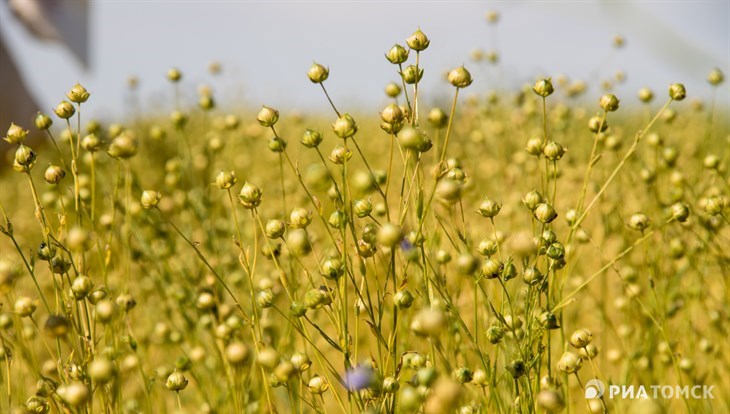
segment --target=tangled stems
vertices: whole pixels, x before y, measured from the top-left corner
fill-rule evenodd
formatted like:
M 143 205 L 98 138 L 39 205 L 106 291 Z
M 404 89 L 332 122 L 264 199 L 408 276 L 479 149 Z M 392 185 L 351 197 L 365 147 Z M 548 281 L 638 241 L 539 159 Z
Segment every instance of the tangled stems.
M 633 143 L 624 156 L 606 180 L 598 192 L 572 226 L 571 231 L 571 236 L 587 216 L 592 208 L 593 208 L 604 193 L 607 188 L 630 157 L 634 154 L 639 143 L 648 130 L 652 127 L 659 117 L 673 101 L 671 97 L 657 113 L 644 130 L 640 131 L 637 133 Z
M 182 232 L 171 220 L 167 218 L 157 206 L 154 207 L 165 220 L 176 232 L 196 253 L 201 262 L 209 269 L 223 287 L 234 302 L 234 304 L 241 314 L 244 319 L 248 320 L 245 312 L 241 304 L 227 284 L 223 279 L 208 261 L 197 246 L 198 243 L 193 242 L 187 237 Z
M 594 139 L 588 163 L 584 177 L 583 183 L 576 211 L 580 212 L 582 210 L 592 169 L 598 160 L 595 158 L 599 137 L 603 128 L 605 124 L 608 111 L 604 110 L 597 130 L 594 135 Z
M 455 90 L 454 97 L 452 103 L 446 131 L 442 151 L 439 160 L 439 165 L 444 162 L 447 148 L 451 132 L 453 120 L 456 108 L 457 101 L 460 88 L 458 86 Z

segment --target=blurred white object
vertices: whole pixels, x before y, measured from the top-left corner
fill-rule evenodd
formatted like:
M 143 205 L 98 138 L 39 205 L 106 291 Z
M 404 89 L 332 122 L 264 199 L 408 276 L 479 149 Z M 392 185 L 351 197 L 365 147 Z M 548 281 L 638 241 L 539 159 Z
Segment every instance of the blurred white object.
M 89 1 L 85 0 L 59 1 L 53 0 L 6 0 L 5 5 L 12 14 L 31 35 L 39 41 L 50 42 L 58 42 L 66 46 L 77 60 L 85 66 L 89 64 Z M 17 66 L 13 60 L 12 49 L 0 30 L 0 88 L 3 92 L 0 96 L 0 130 L 4 131 L 12 121 L 28 129 L 32 125 L 35 114 L 42 109 L 48 112 L 48 108 L 40 108 L 24 82 L 22 69 Z M 9 26 L 4 30 L 12 30 Z

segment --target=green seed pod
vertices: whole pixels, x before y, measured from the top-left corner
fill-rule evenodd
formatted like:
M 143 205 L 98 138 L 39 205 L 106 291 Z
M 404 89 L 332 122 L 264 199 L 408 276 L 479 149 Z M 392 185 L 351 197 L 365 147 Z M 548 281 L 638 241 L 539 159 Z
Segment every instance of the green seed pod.
M 283 236 L 286 229 L 286 225 L 283 221 L 275 219 L 269 219 L 265 227 L 265 233 L 268 238 L 273 239 L 277 239 Z
M 362 231 L 361 238 L 366 242 L 371 244 L 376 243 L 377 239 L 378 229 L 373 223 L 369 223 L 364 226 Z
M 611 94 L 607 94 L 600 97 L 599 104 L 602 109 L 607 112 L 611 112 L 616 111 L 619 107 L 619 99 L 615 95 Z
M 417 150 L 425 145 L 425 143 L 430 141 L 426 135 L 419 129 L 409 126 L 405 126 L 398 134 L 398 139 L 402 146 L 405 148 L 413 150 Z
M 322 83 L 328 78 L 329 74 L 329 69 L 318 63 L 314 62 L 310 68 L 308 72 L 308 76 L 311 82 L 316 83 Z
M 75 111 L 74 105 L 67 101 L 61 101 L 54 109 L 55 114 L 60 118 L 65 119 L 69 119 L 74 115 Z
M 184 374 L 175 370 L 174 372 L 169 375 L 165 383 L 165 385 L 168 390 L 178 392 L 183 390 L 188 386 L 188 381 Z
M 25 413 L 40 414 L 45 414 L 50 412 L 50 405 L 46 399 L 38 391 L 38 393 L 29 397 L 23 405 Z M 43 395 L 48 394 L 44 390 Z
M 62 257 L 56 256 L 51 259 L 51 265 L 52 271 L 56 274 L 63 274 L 67 272 L 71 266 L 70 262 Z
M 492 218 L 496 216 L 500 211 L 502 206 L 498 203 L 486 197 L 479 207 L 478 212 L 482 217 L 488 218 Z
M 307 385 L 308 388 L 311 393 L 317 395 L 321 395 L 329 389 L 329 385 L 326 380 L 318 375 L 314 375 L 309 381 Z
M 558 320 L 555 314 L 549 311 L 545 311 L 540 314 L 539 319 L 540 324 L 546 329 L 551 330 L 559 329 L 560 325 Z
M 371 213 L 373 208 L 372 203 L 369 199 L 358 199 L 353 202 L 353 212 L 357 217 L 362 218 L 368 217 Z
M 319 146 L 322 141 L 322 135 L 318 132 L 311 129 L 307 129 L 304 133 L 301 140 L 301 144 L 308 148 L 315 148 Z
M 409 54 L 408 50 L 399 44 L 395 44 L 385 55 L 386 59 L 393 64 L 401 64 L 407 61 Z
M 84 275 L 80 275 L 74 279 L 71 288 L 73 295 L 77 300 L 81 300 L 89 294 L 93 288 L 93 283 L 89 277 Z
M 97 384 L 105 384 L 111 381 L 116 376 L 116 369 L 113 362 L 106 357 L 95 358 L 89 365 L 88 372 L 90 378 Z
M 532 286 L 539 284 L 543 280 L 543 276 L 539 270 L 535 267 L 529 267 L 524 270 L 523 277 L 523 281 L 527 284 Z
M 291 228 L 298 229 L 303 229 L 307 227 L 311 223 L 312 217 L 312 212 L 303 208 L 298 207 L 292 210 L 290 215 L 289 224 Z
M 438 200 L 448 205 L 454 205 L 461 200 L 462 194 L 463 185 L 458 181 L 447 178 L 438 182 L 436 189 L 436 196 Z
M 95 152 L 101 149 L 101 144 L 102 144 L 101 140 L 97 135 L 93 134 L 89 134 L 84 137 L 81 142 L 81 146 L 86 150 L 90 152 Z
M 128 312 L 136 306 L 136 300 L 129 294 L 121 294 L 116 298 L 116 303 L 120 308 L 126 312 Z
M 156 191 L 150 190 L 146 190 L 142 192 L 141 200 L 141 204 L 145 209 L 149 209 L 157 206 L 162 197 L 161 193 Z
M 413 318 L 410 327 L 412 331 L 418 335 L 423 336 L 438 337 L 443 331 L 446 328 L 447 322 L 446 318 L 443 312 L 439 309 L 431 307 L 433 308 L 425 308 L 420 310 Z
M 512 375 L 515 380 L 525 375 L 527 371 L 524 361 L 520 359 L 515 359 L 510 362 L 506 367 L 507 371 Z
M 20 296 L 15 302 L 13 308 L 14 312 L 21 317 L 28 317 L 32 315 L 35 311 L 37 306 L 36 301 L 30 298 L 25 296 Z
M 314 309 L 329 305 L 331 302 L 331 298 L 326 290 L 322 288 L 318 288 L 316 289 L 312 289 L 306 292 L 303 301 L 305 306 L 310 309 Z
M 489 257 L 495 254 L 498 250 L 498 246 L 497 242 L 491 239 L 484 239 L 478 244 L 477 249 L 478 253 L 484 256 Z
M 357 243 L 358 256 L 359 254 L 363 258 L 368 258 L 374 256 L 377 251 L 377 249 L 374 243 L 367 242 L 364 240 L 359 240 Z
M 568 351 L 563 354 L 558 362 L 558 369 L 563 372 L 567 374 L 571 374 L 577 372 L 582 366 L 582 360 L 579 356 L 574 353 Z
M 545 148 L 546 144 L 545 140 L 540 137 L 533 137 L 528 140 L 525 149 L 530 155 L 539 156 L 543 154 L 543 149 Z
M 149 133 L 150 138 L 157 141 L 161 141 L 165 139 L 167 135 L 166 130 L 159 126 L 159 125 L 155 125 L 150 128 Z
M 414 300 L 413 295 L 407 290 L 400 290 L 395 294 L 394 298 L 394 302 L 396 306 L 400 309 L 406 309 L 410 308 Z
M 125 132 L 125 127 L 119 124 L 111 124 L 108 129 L 108 135 L 110 138 L 114 138 Z
M 707 81 L 713 86 L 717 86 L 721 84 L 724 80 L 724 75 L 722 71 L 718 68 L 713 68 L 710 72 L 707 77 Z
M 488 339 L 490 343 L 495 344 L 499 343 L 503 339 L 504 333 L 504 328 L 503 328 L 499 326 L 492 326 L 487 330 L 486 334 L 487 338 Z
M 265 127 L 270 127 L 274 126 L 277 122 L 279 118 L 279 114 L 278 110 L 263 105 L 261 109 L 258 113 L 256 118 L 259 123 L 260 124 Z
M 418 68 L 414 65 L 409 65 L 399 73 L 406 84 L 414 84 L 418 82 L 422 79 L 424 73 L 424 69 Z
M 261 254 L 268 259 L 272 260 L 275 258 L 279 257 L 281 253 L 281 246 L 280 242 L 275 244 L 270 246 L 271 245 L 266 245 L 261 247 Z
M 415 50 L 419 52 L 424 50 L 429 47 L 430 41 L 427 36 L 423 33 L 419 27 L 413 34 L 406 39 L 406 43 L 410 49 Z
M 404 113 L 398 105 L 392 103 L 385 107 L 380 114 L 382 121 L 389 124 L 398 124 L 404 122 Z
M 559 260 L 564 258 L 565 254 L 565 248 L 560 242 L 556 242 L 549 245 L 547 249 L 546 253 L 548 257 L 554 260 Z
M 554 141 L 550 141 L 544 146 L 543 153 L 546 158 L 551 161 L 557 161 L 561 159 L 567 150 L 560 144 Z
M 685 99 L 686 95 L 685 85 L 678 83 L 674 83 L 669 86 L 669 95 L 672 100 L 680 101 L 684 99 Z
M 35 120 L 35 126 L 40 130 L 48 130 L 52 125 L 52 119 L 47 115 L 40 112 L 37 113 Z
M 90 95 L 88 91 L 81 85 L 78 82 L 66 95 L 69 100 L 75 103 L 82 103 L 87 101 Z
M 246 182 L 242 188 L 239 194 L 239 202 L 247 209 L 253 209 L 257 207 L 261 204 L 262 198 L 262 192 L 259 188 L 252 184 Z
M 438 250 L 436 253 L 436 262 L 443 265 L 451 261 L 452 258 L 448 251 L 442 250 Z
M 456 381 L 463 384 L 471 382 L 473 378 L 473 372 L 469 369 L 465 367 L 460 367 L 454 371 L 453 376 Z
M 645 215 L 641 213 L 636 213 L 631 216 L 628 225 L 631 229 L 639 231 L 643 231 L 648 227 L 650 222 L 649 218 Z
M 138 142 L 135 136 L 130 132 L 124 131 L 113 139 L 107 152 L 112 158 L 127 159 L 132 157 L 138 152 Z
M 543 389 L 538 393 L 537 398 L 537 405 L 543 410 L 548 413 L 558 413 L 562 411 L 565 407 L 565 401 L 561 392 L 555 389 Z
M 536 190 L 532 190 L 526 194 L 522 199 L 522 204 L 530 210 L 533 211 L 537 208 L 537 206 L 543 202 L 543 198 L 541 194 Z
M 320 272 L 325 279 L 338 280 L 344 273 L 344 265 L 341 259 L 336 257 L 332 257 L 324 260 L 321 266 Z
M 584 328 L 581 328 L 574 331 L 571 336 L 569 340 L 570 345 L 576 348 L 583 348 L 587 346 L 591 341 L 593 337 L 592 333 L 588 330 Z
M 490 259 L 486 259 L 481 266 L 481 270 L 482 276 L 488 279 L 493 279 L 499 277 L 503 269 L 504 265 L 498 260 Z
M 173 126 L 177 129 L 183 129 L 189 121 L 189 116 L 180 111 L 175 110 L 170 115 L 170 120 Z
M 462 66 L 452 70 L 448 73 L 447 78 L 450 83 L 457 88 L 466 88 L 472 83 L 472 79 L 471 75 L 468 70 L 465 69 L 464 66 Z
M 92 247 L 93 243 L 93 235 L 94 234 L 79 226 L 74 226 L 68 231 L 66 239 L 66 244 L 69 250 L 74 251 L 87 251 Z
M 378 232 L 377 236 L 377 240 L 381 245 L 392 248 L 398 244 L 403 238 L 403 233 L 400 227 L 396 225 L 390 223 L 386 223 L 381 226 Z
M 92 120 L 88 121 L 85 127 L 87 134 L 96 134 L 101 132 L 101 124 L 96 120 Z
M 279 153 L 283 152 L 286 148 L 287 144 L 286 141 L 281 138 L 277 136 L 275 136 L 270 139 L 268 143 L 268 147 L 272 152 Z
M 288 233 L 287 240 L 287 245 L 293 254 L 297 256 L 304 256 L 308 254 L 311 250 L 311 244 L 307 232 L 302 228 L 296 228 Z
M 44 179 L 50 184 L 54 185 L 59 183 L 65 176 L 65 172 L 60 166 L 54 165 L 50 165 L 46 170 L 44 174 Z
M 594 133 L 603 132 L 608 128 L 608 124 L 605 119 L 599 116 L 594 116 L 589 119 L 588 126 L 589 130 Z
M 270 289 L 266 289 L 258 293 L 256 299 L 258 306 L 264 309 L 272 306 L 275 298 L 274 292 Z
M 587 344 L 585 347 L 580 349 L 579 352 L 581 357 L 584 358 L 595 358 L 599 353 L 598 349 L 595 345 L 591 344 Z
M 241 342 L 236 341 L 229 344 L 225 349 L 225 354 L 226 360 L 230 363 L 235 366 L 243 365 L 249 362 L 249 358 L 251 353 L 248 346 Z
M 55 246 L 47 244 L 42 241 L 37 252 L 38 256 L 41 260 L 48 261 L 52 259 L 56 254 L 56 250 Z
M 297 371 L 301 373 L 306 371 L 310 368 L 312 363 L 310 359 L 306 353 L 300 352 L 296 352 L 291 356 L 290 361 Z
M 499 20 L 500 16 L 499 12 L 493 10 L 489 10 L 485 15 L 486 21 L 490 24 L 496 24 Z
M 12 144 L 22 144 L 26 137 L 29 131 L 25 130 L 21 127 L 13 123 L 12 122 L 8 129 L 4 140 Z M 37 115 L 41 117 L 41 114 Z
M 208 111 L 214 108 L 215 106 L 215 102 L 212 96 L 206 95 L 202 95 L 204 96 L 200 96 L 198 102 L 198 106 L 204 111 Z
M 703 166 L 708 169 L 715 170 L 719 169 L 720 163 L 720 159 L 717 155 L 711 154 L 705 157 L 703 161 Z
M 328 158 L 335 164 L 340 165 L 344 164 L 345 161 L 350 159 L 354 153 L 349 149 L 341 145 L 337 145 L 331 152 Z
M 642 103 L 648 103 L 652 101 L 654 97 L 654 94 L 651 89 L 650 89 L 646 87 L 642 87 L 638 92 L 638 97 Z
M 552 222 L 558 215 L 554 208 L 550 204 L 546 203 L 539 203 L 533 212 L 534 217 L 539 221 L 546 224 Z
M 392 394 L 396 392 L 400 387 L 397 378 L 392 376 L 387 376 L 389 377 L 384 378 L 382 385 L 382 390 L 387 394 Z
M 553 93 L 554 89 L 551 78 L 545 78 L 537 81 L 533 87 L 533 91 L 539 96 L 545 98 Z
M 510 280 L 516 277 L 517 273 L 517 271 L 516 266 L 511 262 L 507 262 L 509 263 L 505 264 L 502 270 L 501 275 L 503 280 L 506 281 Z
M 448 121 L 448 116 L 442 109 L 438 108 L 432 108 L 429 112 L 428 116 L 428 120 L 431 126 L 437 129 L 442 128 L 446 126 Z
M 15 153 L 14 162 L 19 165 L 28 169 L 32 168 L 36 160 L 37 156 L 35 152 L 30 147 L 20 144 L 18 148 Z
M 166 75 L 167 79 L 174 83 L 175 83 L 181 80 L 182 76 L 182 75 L 181 71 L 176 68 L 172 68 L 167 71 Z
M 59 386 L 56 392 L 63 402 L 73 407 L 79 407 L 85 404 L 92 395 L 86 385 L 79 381 L 73 381 L 73 382 Z
M 44 325 L 44 330 L 47 335 L 52 338 L 59 338 L 65 336 L 68 332 L 70 328 L 70 322 L 65 316 L 59 315 L 50 315 Z
M 714 216 L 721 215 L 723 211 L 728 205 L 727 199 L 722 195 L 715 195 L 708 198 L 704 200 L 704 210 L 708 215 Z
M 395 98 L 400 95 L 401 91 L 402 91 L 401 86 L 400 86 L 394 82 L 390 82 L 390 83 L 386 85 L 385 90 L 386 95 L 391 98 Z
M 345 113 L 338 118 L 332 125 L 333 130 L 336 135 L 341 138 L 344 139 L 354 136 L 358 129 L 358 127 L 355 121 L 349 114 Z
M 339 210 L 335 210 L 329 217 L 328 222 L 330 226 L 336 229 L 343 229 L 347 223 L 347 215 L 343 211 Z
M 236 184 L 237 180 L 236 176 L 234 171 L 228 171 L 221 170 L 217 175 L 215 180 L 215 184 L 221 189 L 230 189 Z

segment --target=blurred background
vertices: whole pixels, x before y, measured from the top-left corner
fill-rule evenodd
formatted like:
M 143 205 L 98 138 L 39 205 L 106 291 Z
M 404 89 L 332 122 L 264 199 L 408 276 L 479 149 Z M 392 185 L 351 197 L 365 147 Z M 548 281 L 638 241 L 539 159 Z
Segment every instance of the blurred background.
M 182 94 L 192 106 L 201 83 L 212 87 L 219 106 L 257 106 L 264 104 L 282 109 L 323 110 L 327 108 L 320 89 L 307 80 L 306 73 L 313 60 L 331 68 L 328 88 L 338 106 L 350 112 L 377 107 L 386 100 L 382 87 L 396 78 L 395 68 L 383 55 L 394 43 L 402 43 L 418 26 L 433 40 L 423 55 L 425 102 L 432 102 L 452 93 L 442 78 L 445 71 L 464 63 L 476 80 L 466 94 L 509 89 L 534 80 L 535 76 L 564 76 L 588 81 L 587 100 L 602 95 L 601 81 L 609 81 L 624 105 L 637 102 L 636 89 L 648 85 L 663 102 L 667 86 L 673 82 L 685 82 L 690 97 L 709 99 L 712 89 L 704 79 L 714 66 L 730 74 L 730 3 L 726 1 L 626 1 L 426 2 L 392 1 L 359 2 L 305 1 L 69 1 L 1 0 L 0 5 L 0 30 L 5 58 L 13 64 L 0 66 L 4 82 L 15 86 L 11 95 L 5 85 L 2 100 L 12 99 L 11 108 L 20 106 L 19 86 L 25 84 L 36 109 L 50 112 L 74 83 L 80 82 L 93 94 L 88 106 L 93 116 L 118 120 L 131 114 L 131 99 L 136 99 L 141 110 L 167 112 L 173 107 L 172 90 L 164 74 L 173 66 L 183 71 Z M 474 51 L 497 52 L 498 64 L 473 60 Z M 717 101 L 726 107 L 730 104 L 730 89 L 724 83 Z M 207 69 L 212 61 L 219 62 L 222 71 L 213 77 Z M 490 9 L 499 13 L 499 21 L 490 24 L 485 16 Z M 136 94 L 131 96 L 128 81 L 131 75 L 138 80 Z M 622 48 L 614 47 L 617 34 L 626 40 Z M 29 126 L 33 117 L 14 121 Z M 622 71 L 626 78 L 618 83 L 615 73 Z M 33 25 L 33 10 L 42 19 Z

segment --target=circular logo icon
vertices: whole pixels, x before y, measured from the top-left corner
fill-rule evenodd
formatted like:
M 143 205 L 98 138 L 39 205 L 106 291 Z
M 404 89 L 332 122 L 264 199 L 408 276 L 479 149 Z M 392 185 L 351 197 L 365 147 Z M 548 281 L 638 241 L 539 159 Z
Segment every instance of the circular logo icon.
M 593 379 L 586 383 L 585 390 L 585 399 L 593 399 L 602 397 L 605 391 L 604 385 L 601 380 Z

